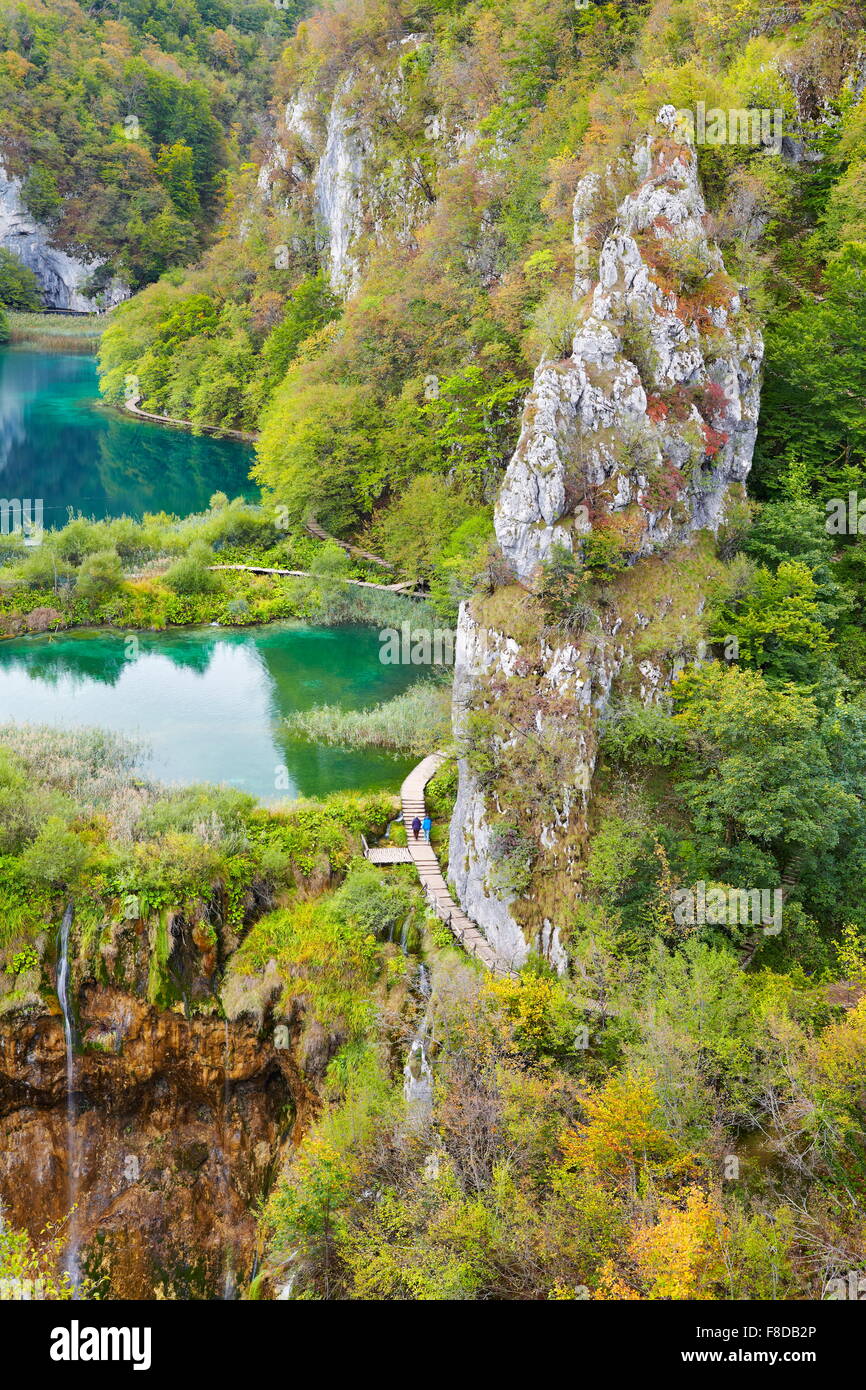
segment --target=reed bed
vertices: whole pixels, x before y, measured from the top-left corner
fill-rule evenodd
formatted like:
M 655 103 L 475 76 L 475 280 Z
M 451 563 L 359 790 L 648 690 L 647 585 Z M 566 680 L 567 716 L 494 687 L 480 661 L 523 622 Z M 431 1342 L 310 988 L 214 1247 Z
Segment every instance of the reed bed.
M 417 683 L 401 694 L 367 710 L 347 711 L 331 705 L 324 705 L 289 716 L 284 725 L 292 735 L 314 742 L 349 748 L 377 748 L 397 753 L 423 755 L 450 741 L 450 690 L 447 684 L 426 680 Z
M 86 318 L 34 313 L 13 312 L 9 314 L 10 334 L 10 345 L 30 345 L 41 349 L 82 354 L 95 354 L 106 323 L 104 318 L 94 315 Z

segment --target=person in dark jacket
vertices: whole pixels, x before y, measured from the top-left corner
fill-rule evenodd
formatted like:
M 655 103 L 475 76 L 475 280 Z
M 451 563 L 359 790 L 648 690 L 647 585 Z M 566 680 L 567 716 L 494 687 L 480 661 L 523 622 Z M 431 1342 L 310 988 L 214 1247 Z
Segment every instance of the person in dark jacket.
M 422 822 L 417 815 L 412 822 L 412 829 L 414 838 L 417 842 L 422 826 Z

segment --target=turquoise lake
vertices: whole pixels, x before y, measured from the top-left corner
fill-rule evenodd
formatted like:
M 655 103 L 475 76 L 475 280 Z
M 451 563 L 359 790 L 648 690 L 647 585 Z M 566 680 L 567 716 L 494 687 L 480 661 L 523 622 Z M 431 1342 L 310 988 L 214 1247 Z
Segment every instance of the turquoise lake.
M 257 494 L 248 477 L 253 456 L 251 447 L 238 441 L 216 439 L 129 418 L 100 404 L 95 358 L 87 356 L 14 350 L 0 351 L 0 495 L 9 498 L 42 498 L 45 526 L 63 525 L 70 510 L 97 517 L 164 511 L 182 516 L 204 509 L 215 491 L 222 490 L 230 496 Z
M 43 723 L 66 727 L 97 726 L 144 739 L 151 755 L 140 764 L 143 775 L 169 783 L 223 782 L 270 802 L 305 796 L 318 797 L 339 789 L 396 789 L 414 762 L 367 750 L 345 750 L 288 738 L 280 725 L 284 715 L 324 703 L 357 710 L 394 696 L 411 684 L 413 668 L 380 664 L 378 634 L 372 627 L 318 628 L 276 623 L 262 628 L 239 630 L 208 628 L 138 635 L 138 655 L 127 656 L 126 633 L 89 631 L 0 642 L 0 721 Z
M 371 627 L 317 628 L 284 623 L 240 630 L 213 628 L 137 634 L 138 650 L 130 655 L 125 632 L 85 631 L 0 642 L 0 720 L 71 727 L 96 726 L 140 738 L 150 751 L 141 764 L 142 774 L 169 783 L 223 782 L 270 802 L 303 796 L 320 797 L 334 790 L 396 788 L 412 762 L 369 750 L 344 750 L 288 738 L 282 723 L 285 715 L 323 703 L 358 710 L 392 697 L 410 685 L 412 668 L 380 664 L 377 632 Z M 255 495 L 247 479 L 253 451 L 246 446 L 130 419 L 99 405 L 95 360 L 89 357 L 13 350 L 0 352 L 0 494 L 8 498 L 43 498 L 45 527 L 64 524 L 69 509 L 96 517 L 164 510 L 182 516 L 203 509 L 214 492 Z

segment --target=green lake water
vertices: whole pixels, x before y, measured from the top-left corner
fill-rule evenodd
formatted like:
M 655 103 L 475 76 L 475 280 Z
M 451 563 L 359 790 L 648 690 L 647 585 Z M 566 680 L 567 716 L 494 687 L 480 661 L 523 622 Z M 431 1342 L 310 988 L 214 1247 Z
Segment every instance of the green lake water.
M 365 750 L 349 751 L 287 738 L 280 719 L 294 711 L 325 703 L 348 709 L 364 708 L 399 693 L 411 683 L 414 668 L 380 664 L 378 634 L 370 627 L 317 628 L 275 623 L 263 628 L 240 630 L 209 628 L 138 635 L 138 654 L 128 655 L 126 634 L 89 631 L 0 642 L 0 720 L 73 727 L 96 726 L 142 738 L 151 752 L 140 764 L 144 775 L 169 783 L 222 782 L 272 802 L 302 796 L 318 797 L 339 789 L 396 789 L 414 761 Z
M 347 709 L 365 708 L 400 692 L 410 684 L 412 668 L 380 664 L 377 633 L 370 627 L 318 628 L 276 623 L 264 628 L 238 630 L 213 628 L 137 634 L 138 652 L 130 656 L 125 633 L 93 631 L 0 642 L 0 720 L 75 727 L 97 726 L 140 738 L 150 751 L 140 766 L 145 775 L 167 783 L 224 782 L 268 801 L 321 796 L 338 789 L 396 789 L 412 762 L 365 750 L 348 751 L 287 738 L 281 722 L 286 714 L 326 702 Z M 138 421 L 100 407 L 94 358 L 12 350 L 0 352 L 0 494 L 8 498 L 43 498 L 45 526 L 64 524 L 68 508 L 97 516 L 166 511 L 182 516 L 203 509 L 214 491 L 254 495 L 247 480 L 252 455 L 249 447 Z
M 182 516 L 205 509 L 211 494 L 220 489 L 230 496 L 257 495 L 248 478 L 253 449 L 238 441 L 222 440 L 132 419 L 100 405 L 95 358 L 84 356 L 16 350 L 0 350 L 0 495 L 7 498 L 42 499 L 45 527 L 64 524 L 69 510 L 97 517 L 164 511 Z

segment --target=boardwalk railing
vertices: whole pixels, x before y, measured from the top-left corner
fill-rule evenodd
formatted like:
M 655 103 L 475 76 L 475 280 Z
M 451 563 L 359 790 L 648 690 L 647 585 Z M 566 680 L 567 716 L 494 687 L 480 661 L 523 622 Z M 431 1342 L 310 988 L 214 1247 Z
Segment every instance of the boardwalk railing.
M 380 864 L 407 863 L 411 862 L 411 854 L 407 848 L 396 846 L 370 846 L 363 835 L 361 836 L 364 855 L 371 863 Z
M 232 563 L 230 564 L 215 564 L 207 567 L 211 570 L 243 571 L 251 573 L 275 576 L 308 578 L 317 578 L 311 571 Z M 425 596 L 410 592 L 409 584 L 402 582 L 391 584 L 383 584 L 350 578 L 339 577 L 337 582 L 395 594 L 402 597 L 422 600 Z

